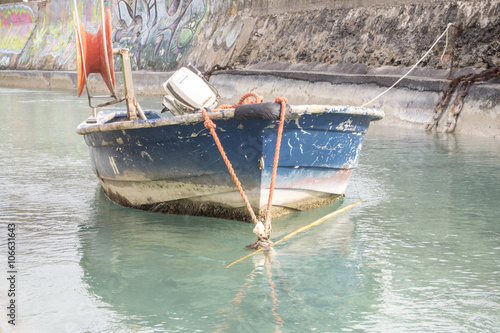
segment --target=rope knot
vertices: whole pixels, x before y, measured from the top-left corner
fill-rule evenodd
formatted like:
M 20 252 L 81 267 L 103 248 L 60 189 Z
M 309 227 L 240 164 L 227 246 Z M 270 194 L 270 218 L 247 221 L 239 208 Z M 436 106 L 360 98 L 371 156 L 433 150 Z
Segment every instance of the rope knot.
M 209 109 L 207 108 L 202 108 L 201 111 L 205 120 L 204 122 L 204 126 L 208 129 L 211 130 L 215 130 L 216 126 L 214 122 L 209 118 L 208 113 Z
M 285 104 L 285 106 L 288 102 L 287 98 L 285 97 L 276 97 L 275 102 L 276 103 L 282 103 L 282 105 Z
M 215 129 L 216 127 L 215 123 L 210 119 L 209 119 L 205 121 L 204 124 L 205 127 L 210 130 Z
M 262 221 L 259 221 L 255 226 L 254 230 L 253 228 L 253 233 L 257 235 L 258 239 L 266 238 L 267 240 L 267 235 L 265 229 L 265 227 Z

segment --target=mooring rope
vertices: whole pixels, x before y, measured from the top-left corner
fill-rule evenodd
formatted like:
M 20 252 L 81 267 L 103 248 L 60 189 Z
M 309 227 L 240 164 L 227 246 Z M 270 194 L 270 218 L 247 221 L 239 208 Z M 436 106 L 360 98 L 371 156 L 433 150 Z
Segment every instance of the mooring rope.
M 282 135 L 284 127 L 287 98 L 283 97 L 278 97 L 275 99 L 275 103 L 281 103 L 281 110 L 278 129 L 274 160 L 270 185 L 268 201 L 265 220 L 264 224 L 267 237 L 269 237 L 272 229 L 271 222 L 272 212 L 272 206 L 273 196 L 278 166 Z
M 208 108 L 202 108 L 201 111 L 205 120 L 204 125 L 207 129 L 208 128 L 218 148 L 220 153 L 237 188 L 244 202 L 254 224 L 257 225 L 259 222 L 244 191 L 231 163 L 227 157 L 222 145 L 215 130 L 216 126 L 214 122 L 209 118 L 208 112 Z
M 296 235 L 309 229 L 320 224 L 329 219 L 335 216 L 345 212 L 348 210 L 361 203 L 365 200 L 361 200 L 343 208 L 330 213 L 315 221 L 292 232 L 281 239 L 275 242 L 271 246 L 275 246 L 280 243 L 291 238 Z M 244 260 L 264 250 L 263 248 L 260 248 L 255 251 L 239 259 L 232 262 L 225 267 L 228 268 L 235 264 Z
M 373 102 L 382 96 L 393 88 L 400 82 L 405 78 L 423 61 L 429 54 L 436 45 L 442 38 L 442 37 L 446 35 L 446 37 L 448 32 L 449 28 L 455 24 L 452 23 L 448 23 L 447 27 L 443 33 L 438 37 L 434 43 L 430 48 L 418 62 L 414 64 L 410 70 L 398 80 L 390 87 L 384 91 L 368 102 L 362 105 L 361 107 L 365 107 Z
M 210 132 L 234 182 L 242 198 L 255 226 L 254 233 L 259 237 L 255 242 L 248 246 L 250 248 L 269 248 L 272 244 L 270 241 L 270 234 L 272 229 L 271 218 L 272 203 L 276 177 L 282 136 L 284 126 L 287 98 L 283 97 L 277 97 L 274 103 L 281 103 L 281 110 L 275 151 L 270 188 L 265 220 L 264 224 L 258 219 L 232 166 L 227 156 L 215 130 L 216 125 L 210 118 L 208 114 L 209 108 L 200 109 L 205 120 L 204 125 Z M 255 93 L 251 92 L 246 94 L 234 105 L 225 105 L 219 106 L 216 110 L 234 108 L 239 105 L 259 103 L 263 102 L 263 98 Z

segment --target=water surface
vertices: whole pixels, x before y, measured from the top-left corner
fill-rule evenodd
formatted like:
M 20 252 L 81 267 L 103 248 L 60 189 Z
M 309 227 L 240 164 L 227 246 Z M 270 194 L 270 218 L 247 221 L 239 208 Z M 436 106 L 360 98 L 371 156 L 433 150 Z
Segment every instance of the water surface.
M 500 141 L 457 135 L 428 134 L 423 131 L 372 126 L 365 140 L 359 167 L 355 171 L 343 202 L 275 220 L 273 230 L 276 239 L 342 206 L 364 199 L 364 203 L 280 245 L 269 255 L 260 254 L 226 269 L 226 264 L 247 254 L 243 247 L 254 240 L 250 224 L 225 220 L 154 214 L 121 207 L 106 200 L 91 169 L 88 153 L 82 137 L 75 133 L 75 127 L 89 115 L 86 98 L 77 99 L 74 92 L 0 89 L 0 102 L 3 108 L 0 132 L 0 305 L 3 310 L 7 305 L 7 224 L 16 223 L 17 312 L 15 328 L 7 323 L 6 310 L 0 311 L 0 327 L 3 332 L 442 332 L 495 332 L 500 326 Z M 147 100 L 146 105 L 161 107 L 159 100 Z

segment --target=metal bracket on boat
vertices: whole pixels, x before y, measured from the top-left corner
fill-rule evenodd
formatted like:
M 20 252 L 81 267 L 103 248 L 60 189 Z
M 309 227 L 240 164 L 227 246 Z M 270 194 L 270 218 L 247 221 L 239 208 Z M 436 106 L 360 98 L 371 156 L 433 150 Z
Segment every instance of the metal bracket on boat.
M 130 120 L 147 119 L 135 97 L 132 76 L 129 53 L 128 49 L 112 49 L 111 37 L 111 16 L 109 8 L 105 11 L 104 1 L 100 0 L 101 10 L 101 26 L 98 32 L 94 34 L 87 33 L 79 20 L 76 0 L 74 0 L 74 14 L 77 50 L 78 92 L 79 97 L 85 85 L 89 102 L 89 105 L 92 109 L 92 115 L 87 121 L 87 123 L 96 123 L 97 109 L 124 101 L 126 101 L 127 107 L 127 118 Z M 122 64 L 122 68 L 125 96 L 121 98 L 118 97 L 114 88 L 114 65 L 112 55 L 121 55 Z M 92 73 L 100 73 L 111 94 L 102 96 L 91 94 L 88 85 L 88 75 Z M 94 105 L 91 99 L 98 99 L 101 98 L 111 98 L 112 100 L 107 102 Z
M 127 115 L 128 119 L 133 120 L 137 120 L 137 113 L 141 119 L 146 121 L 146 117 L 142 109 L 137 101 L 135 97 L 130 60 L 129 49 L 114 49 L 112 54 L 120 54 L 122 62 L 122 67 L 123 79 L 125 91 L 125 96 L 127 107 Z

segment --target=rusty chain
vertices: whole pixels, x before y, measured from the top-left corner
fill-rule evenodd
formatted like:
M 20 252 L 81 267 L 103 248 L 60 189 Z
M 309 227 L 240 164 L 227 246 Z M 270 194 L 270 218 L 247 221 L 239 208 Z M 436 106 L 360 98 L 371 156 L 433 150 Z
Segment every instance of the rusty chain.
M 206 71 L 203 75 L 207 81 L 209 80 L 213 72 L 219 70 L 226 70 L 237 69 L 229 65 L 225 66 L 222 66 L 218 64 L 215 64 L 210 70 Z
M 426 130 L 430 130 L 437 126 L 442 115 L 452 96 L 456 90 L 456 95 L 453 106 L 448 116 L 447 121 L 442 132 L 449 133 L 454 131 L 456 127 L 458 117 L 463 108 L 464 100 L 470 91 L 471 86 L 475 83 L 487 81 L 500 76 L 500 66 L 496 66 L 485 70 L 477 74 L 468 74 L 452 79 L 447 89 L 440 100 L 436 105 L 432 119 L 425 127 Z

